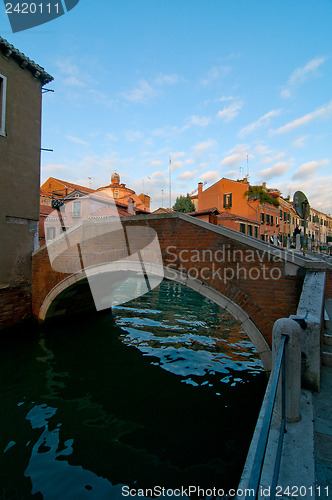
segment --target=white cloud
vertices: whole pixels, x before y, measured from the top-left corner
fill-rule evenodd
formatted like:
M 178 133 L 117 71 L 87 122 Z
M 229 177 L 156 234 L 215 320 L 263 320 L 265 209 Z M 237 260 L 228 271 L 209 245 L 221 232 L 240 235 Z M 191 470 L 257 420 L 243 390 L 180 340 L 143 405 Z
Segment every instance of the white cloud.
M 173 161 L 172 159 L 171 165 L 171 169 L 172 171 L 177 170 L 182 168 L 183 164 L 183 162 L 178 160 Z
M 178 76 L 174 74 L 172 75 L 160 74 L 150 83 L 143 79 L 138 82 L 135 88 L 131 90 L 126 92 L 122 92 L 122 97 L 127 101 L 139 103 L 143 103 L 149 100 L 154 97 L 157 93 L 157 88 L 167 85 L 172 85 L 176 84 L 179 80 Z
M 296 68 L 290 77 L 284 89 L 282 90 L 281 95 L 284 98 L 288 98 L 292 96 L 293 91 L 305 82 L 308 78 L 312 76 L 317 75 L 317 71 L 320 66 L 325 62 L 326 58 L 324 57 L 317 57 L 310 61 L 303 67 Z
M 162 161 L 156 160 L 151 160 L 150 163 L 151 166 L 162 166 L 164 163 Z
M 224 107 L 223 109 L 218 111 L 217 116 L 218 118 L 223 120 L 227 123 L 235 119 L 239 112 L 242 108 L 243 107 L 243 103 L 239 101 L 240 102 L 233 103 L 228 106 Z
M 325 160 L 315 161 L 315 160 L 302 164 L 297 170 L 292 177 L 293 180 L 298 180 L 296 179 L 302 180 L 307 179 L 311 177 L 315 174 L 318 169 L 326 166 L 330 163 L 330 159 L 323 159 Z
M 269 146 L 262 144 L 257 144 L 254 149 L 255 153 L 259 156 L 262 156 L 270 154 L 272 152 Z
M 193 114 L 190 118 L 190 123 L 191 125 L 195 125 L 203 127 L 205 127 L 209 125 L 211 121 L 211 117 L 201 117 L 194 115 Z
M 194 164 L 195 162 L 193 158 L 187 158 L 184 163 L 186 165 Z
M 55 63 L 63 77 L 62 81 L 65 85 L 79 87 L 85 87 L 87 84 L 87 80 L 91 80 L 86 74 L 82 72 L 78 65 L 74 63 L 71 59 L 63 59 L 59 60 Z
M 238 135 L 239 137 L 243 137 L 251 133 L 264 126 L 266 126 L 270 124 L 271 118 L 275 118 L 274 117 L 279 115 L 281 111 L 280 109 L 276 109 L 270 111 L 262 116 L 257 120 L 246 126 L 239 131 Z
M 213 139 L 208 139 L 208 140 L 201 142 L 192 147 L 195 153 L 205 153 L 214 148 L 216 145 L 217 144 L 215 140 Z
M 220 66 L 216 66 L 212 68 L 208 71 L 207 76 L 200 81 L 201 85 L 206 86 L 210 85 L 216 81 L 221 79 L 228 75 L 232 68 L 228 65 L 222 65 Z
M 171 152 L 170 154 L 170 158 L 171 156 L 172 160 L 176 158 L 180 158 L 184 156 L 185 156 L 185 152 L 183 151 L 178 151 L 174 152 Z
M 106 135 L 107 139 L 109 139 L 109 140 L 114 142 L 118 142 L 118 138 L 113 134 L 109 133 L 107 134 Z
M 141 103 L 145 102 L 150 99 L 155 95 L 155 91 L 153 87 L 145 80 L 141 80 L 134 89 L 122 93 L 122 97 L 128 101 L 139 103 Z
M 88 145 L 89 144 L 85 141 L 81 139 L 74 136 L 69 135 L 65 135 L 66 139 L 70 141 L 75 143 L 84 145 Z
M 310 136 L 309 135 L 305 135 L 303 136 L 298 138 L 292 142 L 292 146 L 297 149 L 305 147 L 306 144 L 305 144 L 307 140 L 308 140 Z
M 262 159 L 259 163 L 259 165 L 265 165 L 273 163 L 278 161 L 285 157 L 285 153 L 284 152 L 280 152 L 270 156 L 268 156 Z
M 191 180 L 195 178 L 195 177 L 198 172 L 198 170 L 193 170 L 195 171 L 187 171 L 183 173 L 178 176 L 178 179 L 183 180 Z
M 235 153 L 226 157 L 221 161 L 221 165 L 229 167 L 233 167 L 240 164 L 243 160 L 244 158 L 242 154 L 238 153 Z
M 165 178 L 165 173 L 161 171 L 155 171 L 157 172 L 153 172 L 150 177 L 152 178 L 150 179 L 157 180 L 164 180 Z
M 64 170 L 68 170 L 68 166 L 67 165 L 59 164 L 49 164 L 41 167 L 42 172 L 53 172 Z
M 261 178 L 268 180 L 272 178 L 280 176 L 286 173 L 287 173 L 288 169 L 292 166 L 292 162 L 278 162 L 271 167 L 260 171 L 258 174 Z
M 329 118 L 332 114 L 332 100 L 330 102 L 312 112 L 307 114 L 300 118 L 296 119 L 277 129 L 270 132 L 277 134 L 281 134 L 290 132 L 299 127 L 306 125 L 312 121 L 318 119 L 324 119 Z
M 175 74 L 169 75 L 164 74 L 160 74 L 155 80 L 155 84 L 160 85 L 173 85 L 179 82 L 179 76 Z
M 125 136 L 128 142 L 135 142 L 142 139 L 143 137 L 143 136 L 142 132 L 138 131 L 136 131 L 128 130 L 125 134 Z
M 239 171 L 237 170 L 230 170 L 226 172 L 225 171 L 224 177 L 231 179 L 233 179 L 238 178 L 239 174 Z
M 221 166 L 233 167 L 237 166 L 247 158 L 249 146 L 246 144 L 238 144 L 233 148 L 226 153 L 227 155 L 221 162 Z
M 208 171 L 201 175 L 199 178 L 200 179 L 207 182 L 215 182 L 220 179 L 220 175 L 218 171 Z

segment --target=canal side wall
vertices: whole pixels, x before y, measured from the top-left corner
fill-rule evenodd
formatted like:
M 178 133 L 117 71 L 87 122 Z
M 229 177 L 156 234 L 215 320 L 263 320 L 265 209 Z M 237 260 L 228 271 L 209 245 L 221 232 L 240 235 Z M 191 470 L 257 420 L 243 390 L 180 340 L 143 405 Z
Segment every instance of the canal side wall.
M 328 299 L 332 299 L 332 265 L 330 264 L 328 264 L 328 266 L 326 270 L 325 292 L 325 298 Z
M 31 288 L 30 286 L 16 286 L 4 285 L 0 287 L 0 330 L 19 324 L 24 320 L 31 317 L 32 310 L 31 305 L 32 301 Z

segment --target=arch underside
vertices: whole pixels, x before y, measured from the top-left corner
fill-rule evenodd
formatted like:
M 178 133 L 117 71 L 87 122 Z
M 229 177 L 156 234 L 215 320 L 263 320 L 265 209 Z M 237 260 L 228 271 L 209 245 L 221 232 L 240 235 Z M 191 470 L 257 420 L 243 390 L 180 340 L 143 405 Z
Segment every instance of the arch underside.
M 123 302 L 127 302 L 137 297 L 143 295 L 151 289 L 154 289 L 164 278 L 186 286 L 202 295 L 230 313 L 239 323 L 241 327 L 246 333 L 258 352 L 264 367 L 267 372 L 271 372 L 272 362 L 272 352 L 270 347 L 264 336 L 256 325 L 245 311 L 233 301 L 223 294 L 197 279 L 190 276 L 173 268 L 165 267 L 154 264 L 145 264 L 144 275 L 143 275 L 141 262 L 129 261 L 119 261 L 107 265 L 97 266 L 83 270 L 69 276 L 63 280 L 51 290 L 45 298 L 39 312 L 38 318 L 41 322 L 45 320 L 53 302 L 72 287 L 88 279 L 91 285 L 90 278 L 111 273 L 115 280 L 115 290 L 117 285 L 123 283 L 123 272 L 127 272 L 132 276 L 140 277 L 143 284 L 148 279 L 150 285 L 144 292 L 144 286 L 140 288 L 142 293 L 134 295 Z M 111 303 L 106 307 L 102 306 L 97 308 L 97 310 L 111 308 Z M 157 278 L 153 281 L 153 276 Z

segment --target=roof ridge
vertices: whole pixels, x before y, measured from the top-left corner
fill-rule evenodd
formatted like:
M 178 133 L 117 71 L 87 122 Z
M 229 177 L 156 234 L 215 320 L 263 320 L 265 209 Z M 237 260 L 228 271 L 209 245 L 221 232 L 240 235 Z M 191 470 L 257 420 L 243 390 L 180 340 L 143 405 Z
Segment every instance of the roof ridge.
M 14 58 L 19 60 L 25 63 L 27 68 L 33 74 L 35 78 L 38 78 L 42 81 L 43 85 L 49 83 L 54 80 L 54 77 L 47 73 L 44 68 L 32 60 L 23 53 L 17 49 L 11 44 L 7 40 L 0 36 L 0 47 L 4 47 L 8 50 L 5 55 L 7 57 L 13 56 Z

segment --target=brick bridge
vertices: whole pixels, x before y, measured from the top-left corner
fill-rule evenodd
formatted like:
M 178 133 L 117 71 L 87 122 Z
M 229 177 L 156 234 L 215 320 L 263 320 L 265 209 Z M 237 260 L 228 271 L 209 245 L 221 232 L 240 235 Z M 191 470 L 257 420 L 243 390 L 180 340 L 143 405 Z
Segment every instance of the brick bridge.
M 314 270 L 326 272 L 326 295 L 332 297 L 332 271 L 325 269 L 321 261 L 303 257 L 290 251 L 286 251 L 221 226 L 215 226 L 187 215 L 178 213 L 162 214 L 126 217 L 121 219 L 123 228 L 127 234 L 134 234 L 138 242 L 144 234 L 157 234 L 161 251 L 163 274 L 165 278 L 185 285 L 211 300 L 228 311 L 238 320 L 258 351 L 265 367 L 269 370 L 271 363 L 271 340 L 273 324 L 279 318 L 296 314 L 304 278 L 308 270 Z M 33 275 L 32 298 L 33 315 L 41 321 L 58 314 L 85 310 L 88 302 L 94 304 L 87 279 L 87 264 L 83 268 L 81 256 L 77 267 L 68 267 L 68 273 L 60 265 L 60 272 L 56 271 L 57 265 L 51 264 L 47 247 L 42 247 L 33 254 Z M 113 234 L 111 242 L 108 234 L 97 234 L 98 248 L 105 248 L 112 242 L 112 257 L 109 252 L 106 259 L 103 251 L 96 253 L 103 256 L 100 263 L 113 261 L 118 263 L 123 251 L 123 239 L 116 243 L 117 237 Z M 70 252 L 65 253 L 65 262 L 73 258 L 73 247 L 76 251 L 82 234 L 76 229 L 77 237 Z M 100 264 L 93 251 L 93 260 L 89 260 L 89 269 L 93 269 Z M 137 262 L 131 262 L 131 271 L 137 270 Z M 108 267 L 104 273 L 112 273 L 112 269 Z M 154 273 L 152 264 L 149 271 Z

